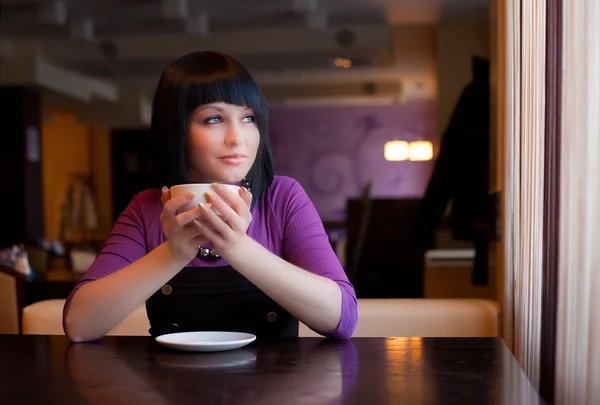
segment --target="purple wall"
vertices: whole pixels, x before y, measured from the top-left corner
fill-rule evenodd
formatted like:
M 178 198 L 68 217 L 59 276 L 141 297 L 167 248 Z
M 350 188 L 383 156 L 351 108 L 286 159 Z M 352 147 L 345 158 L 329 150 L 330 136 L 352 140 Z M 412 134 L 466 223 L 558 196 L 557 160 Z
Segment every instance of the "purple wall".
M 270 136 L 276 174 L 292 176 L 302 184 L 324 220 L 345 219 L 346 198 L 359 196 L 367 181 L 373 181 L 373 196 L 378 197 L 422 197 L 433 167 L 433 162 L 389 162 L 384 159 L 384 142 L 397 139 L 409 141 L 428 140 L 434 143 L 434 151 L 437 146 L 435 111 L 435 101 L 410 102 L 401 105 L 317 107 L 270 107 Z

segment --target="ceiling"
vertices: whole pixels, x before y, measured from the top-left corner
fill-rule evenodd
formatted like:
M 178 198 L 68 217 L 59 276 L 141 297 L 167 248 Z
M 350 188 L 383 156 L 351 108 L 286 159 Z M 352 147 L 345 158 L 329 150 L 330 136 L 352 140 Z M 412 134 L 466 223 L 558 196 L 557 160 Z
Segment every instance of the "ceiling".
M 57 0 L 1 0 L 0 65 L 15 77 L 24 59 L 41 58 L 53 74 L 59 69 L 79 75 L 104 81 L 109 85 L 149 92 L 165 64 L 188 52 L 201 49 L 216 49 L 235 56 L 255 74 L 262 77 L 283 72 L 296 71 L 306 72 L 336 70 L 335 59 L 341 57 L 350 59 L 353 67 L 367 72 L 394 68 L 393 40 L 390 36 L 390 25 L 432 24 L 442 20 L 486 20 L 489 0 Z M 89 87 L 99 86 L 95 81 Z

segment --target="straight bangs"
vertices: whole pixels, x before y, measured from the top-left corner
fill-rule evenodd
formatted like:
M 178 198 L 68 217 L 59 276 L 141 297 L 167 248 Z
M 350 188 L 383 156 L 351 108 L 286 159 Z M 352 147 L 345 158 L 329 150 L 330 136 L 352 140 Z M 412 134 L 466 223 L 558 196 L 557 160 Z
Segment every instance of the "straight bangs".
M 257 119 L 257 123 L 267 121 L 267 111 L 261 91 L 259 87 L 250 75 L 230 68 L 230 70 L 224 71 L 219 71 L 209 75 L 205 74 L 192 82 L 188 83 L 183 90 L 186 103 L 185 109 L 188 116 L 201 105 L 221 102 L 238 106 L 251 108 L 254 112 Z

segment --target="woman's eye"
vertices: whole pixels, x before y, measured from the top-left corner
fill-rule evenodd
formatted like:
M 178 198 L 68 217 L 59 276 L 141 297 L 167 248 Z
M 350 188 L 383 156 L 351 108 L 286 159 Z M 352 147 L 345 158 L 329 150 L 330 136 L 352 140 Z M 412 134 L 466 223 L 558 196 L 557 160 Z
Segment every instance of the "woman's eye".
M 204 123 L 207 124 L 217 124 L 222 122 L 223 121 L 221 117 L 217 116 L 213 116 L 215 117 L 209 117 L 204 120 Z
M 249 116 L 247 116 L 243 118 L 243 121 L 248 123 L 252 123 L 256 122 L 256 117 L 251 115 Z

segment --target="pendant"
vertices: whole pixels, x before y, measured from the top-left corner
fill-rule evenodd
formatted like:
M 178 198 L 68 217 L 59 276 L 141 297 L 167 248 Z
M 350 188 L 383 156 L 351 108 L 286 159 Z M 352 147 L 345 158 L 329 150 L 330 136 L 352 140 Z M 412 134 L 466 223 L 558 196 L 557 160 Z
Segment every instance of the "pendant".
M 210 251 L 209 249 L 204 247 L 200 247 L 199 251 L 198 256 L 204 259 L 206 259 L 210 257 Z
M 198 258 L 199 257 L 203 259 L 210 259 L 217 260 L 221 258 L 221 257 L 213 248 L 212 250 L 208 248 L 204 247 L 200 247 L 198 254 Z

